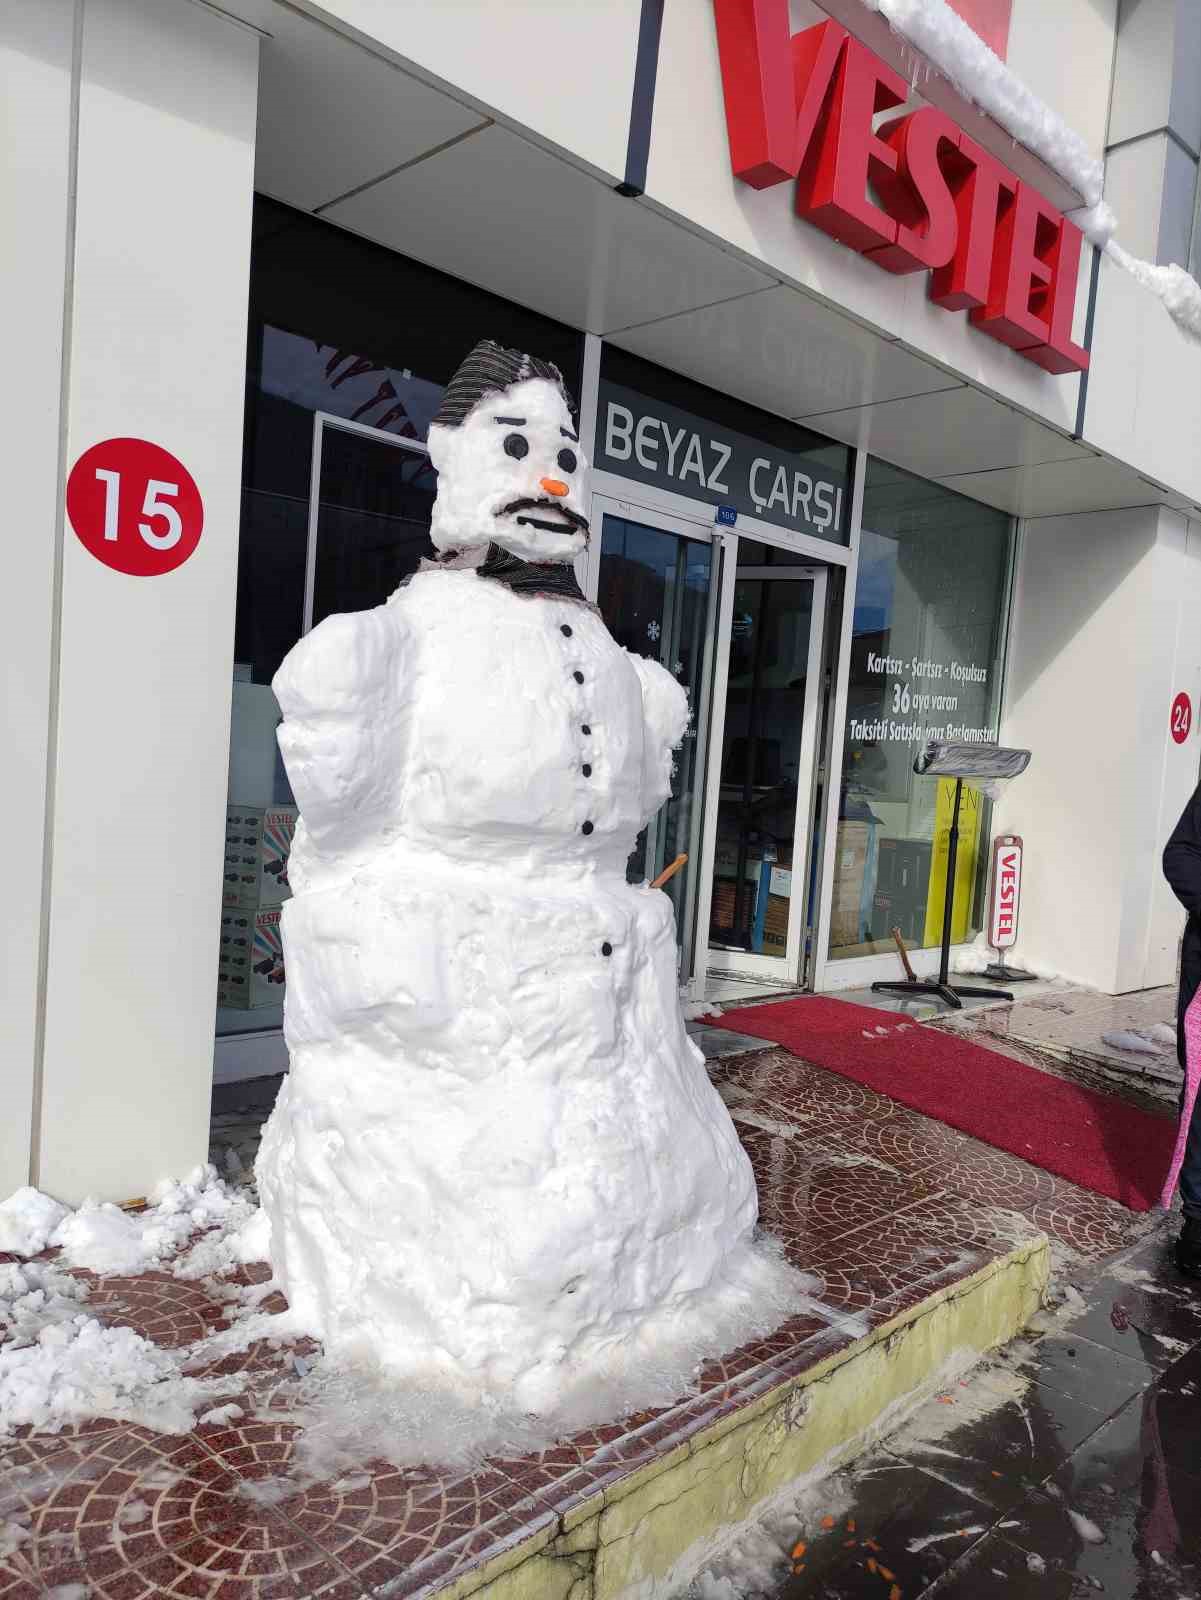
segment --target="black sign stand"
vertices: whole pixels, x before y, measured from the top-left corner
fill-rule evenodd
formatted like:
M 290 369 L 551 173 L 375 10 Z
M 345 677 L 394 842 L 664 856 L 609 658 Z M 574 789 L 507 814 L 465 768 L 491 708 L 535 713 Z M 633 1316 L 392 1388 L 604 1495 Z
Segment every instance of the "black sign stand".
M 941 745 L 932 742 L 913 764 L 916 773 L 955 776 L 956 782 L 952 821 L 949 834 L 940 967 L 938 980 L 910 979 L 872 983 L 872 991 L 909 998 L 925 995 L 937 997 L 953 1010 L 962 1009 L 963 998 L 995 999 L 1011 1001 L 1015 998 L 1009 991 L 975 986 L 952 985 L 950 981 L 950 953 L 962 794 L 965 778 L 996 778 L 1013 776 L 1026 768 L 1029 752 L 999 750 L 997 746 Z

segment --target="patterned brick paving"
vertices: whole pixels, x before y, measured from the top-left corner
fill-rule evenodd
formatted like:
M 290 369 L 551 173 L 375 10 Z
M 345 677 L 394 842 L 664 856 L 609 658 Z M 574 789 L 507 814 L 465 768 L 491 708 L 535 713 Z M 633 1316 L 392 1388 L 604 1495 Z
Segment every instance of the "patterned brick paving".
M 287 1420 L 297 1381 L 292 1357 L 312 1346 L 263 1342 L 206 1370 L 230 1378 L 229 1399 L 245 1407 L 241 1418 L 202 1425 L 183 1439 L 107 1422 L 0 1443 L 0 1517 L 27 1516 L 28 1536 L 0 1560 L 0 1600 L 32 1600 L 70 1583 L 103 1600 L 146 1600 L 155 1595 L 216 1600 L 348 1600 L 380 1593 L 398 1599 L 430 1592 L 524 1537 L 729 1412 L 982 1266 L 1023 1236 L 1045 1229 L 1062 1250 L 1095 1262 L 1130 1243 L 1148 1225 L 1121 1209 L 774 1048 L 713 1065 L 712 1074 L 734 1116 L 759 1182 L 763 1222 L 810 1278 L 811 1305 L 778 1330 L 706 1366 L 692 1395 L 669 1407 L 579 1434 L 533 1456 L 492 1460 L 473 1473 L 398 1468 L 377 1461 L 357 1464 L 332 1481 L 302 1487 L 287 1478 L 300 1430 Z M 90 1312 L 171 1348 L 188 1344 L 226 1323 L 222 1284 L 182 1282 L 162 1271 L 125 1279 L 91 1280 Z M 242 1285 L 266 1280 L 266 1267 L 239 1272 Z

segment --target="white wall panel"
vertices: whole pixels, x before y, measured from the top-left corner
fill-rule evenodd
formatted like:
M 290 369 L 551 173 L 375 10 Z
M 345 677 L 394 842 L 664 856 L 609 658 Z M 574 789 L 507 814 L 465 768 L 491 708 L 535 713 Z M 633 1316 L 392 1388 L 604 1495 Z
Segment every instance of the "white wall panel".
M 1026 85 L 1084 139 L 1093 155 L 1100 159 L 1105 149 L 1118 0 L 1013 0 L 1007 64 Z
M 0 824 L 5 840 L 3 973 L 5 997 L 0 1013 L 0 1197 L 28 1181 L 39 1002 L 38 974 L 45 858 L 45 814 L 53 661 L 63 310 L 67 241 L 74 0 L 11 0 L 0 12 L 0 116 L 3 120 L 4 161 L 0 166 L 0 211 L 6 220 L 4 249 L 0 254 L 0 300 L 6 308 L 5 345 L 10 380 L 0 388 L 0 424 L 6 448 L 6 571 L 0 590 L 0 656 L 4 661 L 5 769 L 0 791 Z
M 1161 769 L 1153 806 L 1132 839 L 1127 861 L 1128 893 L 1134 912 L 1129 918 L 1120 950 L 1122 987 L 1147 987 L 1175 982 L 1184 914 L 1161 871 L 1161 852 L 1201 775 L 1201 523 L 1164 511 L 1155 569 L 1151 609 L 1152 625 L 1162 646 L 1142 682 L 1141 726 L 1146 764 L 1153 782 Z M 1194 711 L 1190 736 L 1181 745 L 1163 735 L 1176 694 L 1188 693 Z
M 640 202 L 616 195 L 612 188 L 580 173 L 527 139 L 500 127 L 491 127 L 333 206 L 323 214 L 330 220 L 588 332 L 606 333 L 767 287 L 773 280 L 738 258 L 674 224 Z
M 1117 238 L 1122 247 L 1132 254 L 1151 261 L 1158 259 L 1168 143 L 1167 133 L 1160 133 L 1122 146 L 1112 151 L 1107 159 L 1105 196 L 1118 218 Z
M 1181 920 L 1162 884 L 1159 858 L 1168 834 L 1197 780 L 1201 741 L 1196 724 L 1184 745 L 1173 743 L 1169 727 L 1172 698 L 1182 688 L 1195 698 L 1201 686 L 1201 633 L 1195 625 L 1201 600 L 1201 550 L 1179 514 L 1156 507 L 1033 520 L 1025 525 L 1016 585 L 1002 742 L 1032 749 L 1029 772 L 1009 787 L 998 809 L 996 828 L 1023 834 L 1027 847 L 1018 958 L 1111 993 L 1172 982 Z
M 301 0 L 300 9 L 356 32 L 469 99 L 570 152 L 616 182 L 624 176 L 641 0 L 437 0 Z
M 478 113 L 400 70 L 395 64 L 315 21 L 275 5 L 267 19 L 270 31 L 262 46 L 255 188 L 295 206 L 314 210 L 482 123 Z
M 1106 258 L 1101 266 L 1093 350 L 1084 425 L 1085 441 L 1197 504 L 1201 502 L 1201 344 L 1181 330 L 1158 297 L 1147 291 L 1128 273 Z
M 205 498 L 205 532 L 189 561 L 163 577 L 135 579 L 102 565 L 68 532 L 64 552 L 60 702 L 39 1180 L 65 1199 L 134 1196 L 204 1160 L 207 1144 L 237 548 L 258 40 L 250 32 L 187 0 L 85 0 L 82 40 L 74 293 L 71 308 L 68 462 L 99 440 L 128 435 L 158 442 L 184 461 Z
M 1114 63 L 1112 98 L 1110 105 L 1108 143 L 1116 144 L 1145 134 L 1148 130 L 1166 127 L 1170 121 L 1177 0 L 1121 0 L 1119 11 L 1119 38 Z

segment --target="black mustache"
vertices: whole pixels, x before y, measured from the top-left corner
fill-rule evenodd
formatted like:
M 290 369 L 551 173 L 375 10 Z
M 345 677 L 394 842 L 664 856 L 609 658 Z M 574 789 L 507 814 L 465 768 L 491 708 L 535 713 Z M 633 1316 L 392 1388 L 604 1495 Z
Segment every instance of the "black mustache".
M 587 519 L 563 505 L 561 501 L 550 497 L 540 499 L 528 498 L 520 498 L 509 503 L 494 513 L 498 517 L 524 511 L 552 510 L 557 512 L 573 526 L 585 532 L 589 531 L 589 523 Z

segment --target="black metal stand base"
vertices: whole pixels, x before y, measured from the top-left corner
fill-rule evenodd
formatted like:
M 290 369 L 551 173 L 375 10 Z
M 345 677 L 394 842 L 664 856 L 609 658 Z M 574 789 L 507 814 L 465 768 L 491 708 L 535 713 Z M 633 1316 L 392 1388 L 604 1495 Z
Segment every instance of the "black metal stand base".
M 1011 993 L 997 989 L 947 984 L 935 980 L 899 980 L 895 982 L 876 982 L 871 985 L 873 993 L 884 993 L 905 998 L 914 998 L 920 996 L 935 996 L 952 1009 L 962 1009 L 963 998 L 994 998 L 1000 1000 L 1011 1001 L 1015 998 Z
M 990 965 L 985 971 L 984 976 L 990 980 L 1008 983 L 1015 983 L 1029 981 L 1037 981 L 1037 974 L 1009 968 L 1003 962 Z

